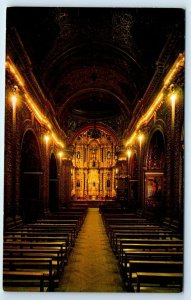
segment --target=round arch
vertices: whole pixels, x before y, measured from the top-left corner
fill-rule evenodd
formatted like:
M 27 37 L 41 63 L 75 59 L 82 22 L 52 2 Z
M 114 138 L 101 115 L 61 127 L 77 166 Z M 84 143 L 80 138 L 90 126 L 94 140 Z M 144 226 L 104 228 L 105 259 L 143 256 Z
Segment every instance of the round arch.
M 96 123 L 96 129 L 103 131 L 109 135 L 111 135 L 115 144 L 117 145 L 119 142 L 119 141 L 116 134 L 113 129 L 104 124 L 104 125 L 100 123 Z M 89 130 L 94 129 L 95 125 L 93 124 L 88 124 L 88 125 L 82 128 L 81 128 L 75 132 L 75 133 L 72 137 L 70 141 L 71 145 L 75 140 L 76 138 L 84 132 L 88 131 Z
M 21 147 L 21 152 L 20 175 L 20 198 L 21 216 L 24 222 L 27 223 L 36 220 L 42 212 L 43 204 L 41 200 L 41 181 L 42 169 L 40 151 L 38 143 L 36 136 L 32 130 L 27 130 L 23 136 Z
M 158 215 L 162 214 L 162 211 L 164 207 L 164 182 L 165 160 L 165 141 L 162 129 L 159 127 L 152 131 L 148 140 L 148 144 L 146 149 L 145 158 L 145 172 L 144 177 L 145 175 L 144 186 L 145 193 L 144 200 L 146 209 L 156 211 Z

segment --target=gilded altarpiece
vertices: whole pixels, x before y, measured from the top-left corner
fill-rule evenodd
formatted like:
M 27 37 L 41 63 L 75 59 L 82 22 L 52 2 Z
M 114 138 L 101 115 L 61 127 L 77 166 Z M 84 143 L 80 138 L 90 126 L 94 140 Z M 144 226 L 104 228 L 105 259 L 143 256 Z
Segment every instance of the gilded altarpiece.
M 112 136 L 103 130 L 99 130 L 100 134 L 96 139 L 91 137 L 90 130 L 86 130 L 78 136 L 75 140 L 73 144 L 74 148 L 73 165 L 72 174 L 72 198 L 78 200 L 82 199 L 91 200 L 98 200 L 111 199 L 116 196 L 114 181 L 116 160 L 115 159 L 115 153 L 116 143 Z

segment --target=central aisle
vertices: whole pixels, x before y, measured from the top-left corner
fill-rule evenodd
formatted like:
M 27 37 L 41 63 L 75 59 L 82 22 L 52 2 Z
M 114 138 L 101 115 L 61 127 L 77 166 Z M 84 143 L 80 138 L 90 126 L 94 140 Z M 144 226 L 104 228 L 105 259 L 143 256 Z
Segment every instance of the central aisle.
M 63 276 L 60 281 L 59 288 L 55 291 L 64 292 L 124 292 L 123 285 L 116 259 L 111 249 L 102 221 L 98 208 L 89 208 L 86 218 L 75 244 L 64 271 Z

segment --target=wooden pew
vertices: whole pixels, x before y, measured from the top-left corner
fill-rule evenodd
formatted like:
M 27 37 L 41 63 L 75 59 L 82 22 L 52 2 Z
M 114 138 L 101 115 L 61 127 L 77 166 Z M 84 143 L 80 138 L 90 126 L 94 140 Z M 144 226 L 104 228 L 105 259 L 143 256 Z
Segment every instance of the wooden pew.
M 121 211 L 123 212 L 119 213 L 105 213 L 101 215 L 103 219 L 112 218 L 123 218 L 121 217 L 128 218 L 137 218 L 138 216 L 134 213 L 129 213 Z
M 109 230 L 134 230 L 132 229 L 137 230 L 147 229 L 150 230 L 159 230 L 157 229 L 165 230 L 159 227 L 161 226 L 157 225 L 153 225 L 149 223 L 150 224 L 143 225 L 145 224 L 137 224 L 139 225 L 135 224 L 131 225 L 132 224 L 112 224 L 108 226 Z
M 32 249 L 26 248 L 4 248 L 3 255 L 4 258 L 9 257 L 20 257 L 25 258 L 23 257 L 38 258 L 51 258 L 57 262 L 57 273 L 60 274 L 61 274 L 63 265 L 64 258 L 65 257 L 61 256 L 61 252 L 60 248 L 56 247 L 42 248 L 41 247 Z
M 108 214 L 106 213 L 115 214 L 119 214 L 128 213 L 127 210 L 122 210 L 121 208 L 113 207 L 108 208 L 110 207 L 100 207 L 100 213 L 103 214 Z
M 28 258 L 22 257 L 7 257 L 3 259 L 3 270 L 6 271 L 37 271 L 37 270 L 43 273 L 44 275 L 44 283 L 46 278 L 48 279 L 48 285 L 49 291 L 53 291 L 55 286 L 55 281 L 59 276 L 59 274 L 57 274 L 57 268 L 55 269 L 54 267 L 52 258 L 43 258 L 45 257 L 37 258 L 32 257 L 34 258 L 26 257 Z
M 75 228 L 53 228 L 49 227 L 42 228 L 41 226 L 39 227 L 34 227 L 32 228 L 28 227 L 16 229 L 10 231 L 6 231 L 3 236 L 7 235 L 14 236 L 21 234 L 25 235 L 26 236 L 32 236 L 36 235 L 41 236 L 68 236 L 69 238 L 69 242 L 73 245 L 74 245 L 75 239 Z
M 81 226 L 79 220 L 75 219 L 64 219 L 60 220 L 56 219 L 57 220 L 51 219 L 39 219 L 41 220 L 37 220 L 34 224 L 38 225 L 39 224 L 48 224 L 49 226 L 56 225 L 54 224 L 59 225 L 63 225 L 63 226 L 67 225 L 67 226 L 71 224 L 73 227 L 75 224 L 76 230 L 78 233 L 79 231 Z
M 134 239 L 127 241 L 127 239 L 124 240 L 120 240 L 119 251 L 119 255 L 122 255 L 124 250 L 135 248 L 133 249 L 137 249 L 137 248 L 145 250 L 150 249 L 168 249 L 166 250 L 172 249 L 176 249 L 177 252 L 179 248 L 182 252 L 183 248 L 183 241 L 181 240 L 162 240 L 162 241 L 158 239 L 149 240 L 141 239 Z
M 162 273 L 182 273 L 183 271 L 183 262 L 181 261 L 165 261 L 159 260 L 161 261 L 140 260 L 130 260 L 129 263 L 129 271 L 127 275 L 128 285 L 128 290 L 131 291 L 132 291 L 132 284 L 137 278 L 136 276 L 137 272 L 153 272 Z
M 111 244 L 112 245 L 114 245 L 116 233 L 118 235 L 123 234 L 127 236 L 128 235 L 132 237 L 139 236 L 148 236 L 157 238 L 160 235 L 162 239 L 162 236 L 171 235 L 175 236 L 176 235 L 172 233 L 172 231 L 159 228 L 146 228 L 142 227 L 144 228 L 134 229 L 136 228 L 126 229 L 114 229 L 116 228 L 110 229 L 108 237 Z
M 16 249 L 14 248 L 27 249 L 46 249 L 56 249 L 56 248 L 60 249 L 60 251 L 62 259 L 62 267 L 64 264 L 64 257 L 66 256 L 66 252 L 65 243 L 56 241 L 57 242 L 49 242 L 43 243 L 45 242 L 28 241 L 30 242 L 24 241 L 25 242 L 19 241 L 15 241 L 14 243 L 12 242 L 4 242 L 3 245 L 4 250 L 8 249 L 6 248 L 12 249 L 10 248 Z
M 75 244 L 74 243 L 75 239 L 74 235 L 74 231 L 70 230 L 59 231 L 47 230 L 48 231 L 44 230 L 41 231 L 37 229 L 31 230 L 25 229 L 19 229 L 21 230 L 7 231 L 4 234 L 4 240 L 7 240 L 12 238 L 16 238 L 22 237 L 31 238 L 35 237 L 40 239 L 40 238 L 44 239 L 49 238 L 55 238 L 59 240 L 60 239 L 67 242 L 68 247 L 70 247 Z
M 45 215 L 45 218 L 48 219 L 60 220 L 68 218 L 66 219 L 75 219 L 79 220 L 81 226 L 83 224 L 86 214 L 79 212 L 73 212 L 69 211 L 67 212 L 63 212 L 51 214 L 51 213 Z
M 138 239 L 147 240 L 153 239 L 157 240 L 157 238 L 160 242 L 164 240 L 182 240 L 182 235 L 169 232 L 153 232 L 146 232 L 140 233 L 134 232 L 128 233 L 130 232 L 115 232 L 114 230 L 111 244 L 112 248 L 116 253 L 118 245 L 121 242 L 118 242 L 122 239 L 127 239 L 134 240 Z
M 69 243 L 68 237 L 58 236 L 52 236 L 54 237 L 46 236 L 42 236 L 34 235 L 30 236 L 22 235 L 22 232 L 21 234 L 12 236 L 8 235 L 5 235 L 4 237 L 4 241 L 7 242 L 15 243 L 16 242 L 43 242 L 44 244 L 44 245 L 50 242 L 62 242 L 64 246 L 63 246 L 64 248 L 63 249 L 66 255 L 66 261 L 67 261 L 69 254 L 71 250 L 71 246 Z
M 111 224 L 106 228 L 106 232 L 108 236 L 110 241 L 112 240 L 113 232 L 145 232 L 149 231 L 164 232 L 167 230 L 163 229 L 157 225 L 148 225 L 150 224 L 144 225 L 125 225 L 121 224 L 119 225 L 115 224 Z M 173 232 L 171 231 L 169 230 L 169 232 Z
M 37 292 L 38 291 L 42 292 L 46 291 L 45 287 L 44 286 L 44 276 L 43 272 L 38 271 L 32 272 L 34 271 L 4 271 L 3 274 L 3 287 L 5 291 L 7 290 L 11 290 L 8 288 L 12 288 L 12 290 L 14 290 L 13 285 L 14 284 L 21 287 L 25 287 L 25 291 L 26 290 L 26 286 L 31 287 L 31 282 L 29 282 L 29 280 L 34 282 L 35 281 L 39 282 L 37 286 L 38 288 Z
M 140 243 L 130 243 L 132 244 L 128 244 L 127 248 L 122 248 L 122 252 L 120 254 L 119 258 L 119 262 L 122 266 L 123 264 L 124 258 L 126 257 L 126 253 L 130 253 L 136 250 L 142 251 L 143 253 L 151 251 L 150 252 L 150 253 L 154 251 L 157 252 L 157 251 L 160 252 L 162 251 L 167 253 L 170 252 L 174 251 L 178 252 L 182 252 L 183 248 L 183 245 L 181 244 L 170 243 L 158 244 L 160 243 L 154 244 L 150 243 L 146 244 Z M 127 267 L 127 263 L 126 261 L 126 265 Z
M 121 226 L 119 225 L 136 226 L 142 225 L 155 226 L 159 226 L 157 225 L 151 224 L 150 221 L 146 220 L 147 219 L 133 218 L 134 219 L 119 218 L 115 219 L 115 218 L 104 219 L 104 225 L 107 232 L 112 225 L 116 226 L 114 225 Z
M 127 274 L 130 260 L 150 260 L 174 261 L 183 261 L 183 252 L 181 251 L 141 251 L 138 249 L 133 250 L 133 249 L 130 251 L 125 251 L 121 260 L 120 261 L 120 266 L 122 273 L 123 274 Z
M 137 292 L 140 292 L 142 284 L 147 284 L 147 286 L 151 286 L 151 284 L 160 285 L 170 285 L 172 286 L 177 285 L 179 286 L 179 290 L 182 291 L 182 287 L 183 275 L 182 273 L 163 273 L 145 272 L 137 272 Z M 152 293 L 154 290 L 152 286 L 152 288 Z M 148 288 L 147 291 L 148 293 Z
M 105 226 L 106 223 L 111 223 L 116 221 L 123 222 L 127 221 L 128 222 L 132 222 L 136 223 L 140 222 L 143 223 L 141 222 L 146 222 L 149 221 L 145 218 L 142 218 L 135 215 L 121 214 L 115 214 L 117 215 L 111 214 L 107 214 L 109 215 L 102 215 L 102 219 Z
M 71 230 L 74 232 L 74 237 L 76 238 L 78 234 L 77 224 L 50 224 L 48 223 L 44 224 L 38 223 L 34 224 L 27 224 L 27 225 L 22 228 L 24 229 L 33 231 L 35 230 L 40 231 L 44 230 L 49 231 L 58 231 Z
M 129 244 L 137 243 L 142 244 L 179 244 L 183 246 L 183 240 L 176 240 L 162 239 L 164 240 L 158 239 L 120 239 L 118 240 L 117 249 L 117 254 L 122 254 L 123 249 L 128 247 Z

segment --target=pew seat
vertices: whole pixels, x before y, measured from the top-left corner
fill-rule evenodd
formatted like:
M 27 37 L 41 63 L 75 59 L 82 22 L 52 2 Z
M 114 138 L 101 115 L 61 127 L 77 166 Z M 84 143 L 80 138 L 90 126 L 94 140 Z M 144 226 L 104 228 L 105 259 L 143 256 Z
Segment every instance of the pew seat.
M 183 262 L 181 261 L 173 261 L 157 260 L 159 261 L 153 260 L 154 261 L 148 260 L 130 260 L 129 263 L 129 269 L 126 275 L 127 275 L 127 287 L 129 291 L 132 291 L 135 286 L 135 284 L 137 280 L 137 272 L 144 272 L 171 273 L 178 273 L 176 272 L 182 273 L 183 271 Z
M 182 290 L 183 273 L 167 273 L 147 272 L 137 272 L 137 283 L 136 292 L 156 292 L 156 287 L 158 292 L 177 292 L 181 292 Z
M 4 291 L 11 291 L 9 290 L 15 291 L 15 286 L 17 290 L 22 291 L 32 291 L 36 292 L 41 291 L 39 292 L 44 292 L 48 290 L 44 285 L 44 273 L 39 271 L 4 271 L 3 274 L 3 287 Z

